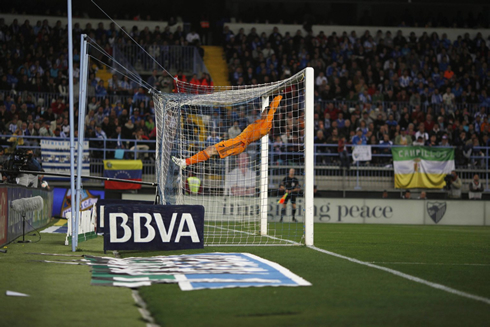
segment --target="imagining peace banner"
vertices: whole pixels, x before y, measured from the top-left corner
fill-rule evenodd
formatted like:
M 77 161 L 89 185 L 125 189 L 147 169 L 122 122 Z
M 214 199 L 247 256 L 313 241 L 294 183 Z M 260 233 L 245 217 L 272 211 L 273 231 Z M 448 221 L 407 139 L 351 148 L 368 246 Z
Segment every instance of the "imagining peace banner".
M 402 188 L 406 189 L 415 188 L 429 188 L 440 189 L 445 186 L 444 177 L 455 169 L 454 156 L 454 148 L 437 148 L 421 146 L 414 146 L 410 147 L 393 147 L 392 151 L 395 177 L 394 175 L 395 188 Z

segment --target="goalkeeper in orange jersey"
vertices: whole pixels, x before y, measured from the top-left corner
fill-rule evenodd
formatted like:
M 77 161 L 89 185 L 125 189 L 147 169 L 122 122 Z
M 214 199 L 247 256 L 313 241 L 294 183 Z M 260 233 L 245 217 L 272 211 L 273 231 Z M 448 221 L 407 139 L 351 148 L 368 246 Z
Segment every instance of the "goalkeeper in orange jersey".
M 261 118 L 248 126 L 236 137 L 228 140 L 225 140 L 210 146 L 189 158 L 183 159 L 172 157 L 173 162 L 183 169 L 190 165 L 205 161 L 214 156 L 219 155 L 222 159 L 231 155 L 237 155 L 243 152 L 248 145 L 258 140 L 269 133 L 271 128 L 274 115 L 283 96 L 276 96 L 273 100 L 268 111 L 266 107 L 262 113 Z

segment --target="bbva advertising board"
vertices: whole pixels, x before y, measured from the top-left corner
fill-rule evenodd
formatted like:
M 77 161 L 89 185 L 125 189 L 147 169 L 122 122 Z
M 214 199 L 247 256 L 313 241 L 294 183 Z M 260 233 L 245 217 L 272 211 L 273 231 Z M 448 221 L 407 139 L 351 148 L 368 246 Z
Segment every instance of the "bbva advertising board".
M 111 204 L 117 204 L 127 206 L 132 206 L 136 204 L 142 205 L 144 204 L 148 205 L 152 205 L 155 203 L 152 201 L 142 201 L 130 200 L 108 199 L 99 199 L 97 202 L 97 211 L 96 209 L 97 217 L 97 233 L 104 233 L 105 229 L 104 228 L 104 209 L 106 205 Z
M 109 204 L 104 206 L 104 224 L 105 228 L 104 239 L 104 250 L 163 250 L 196 249 L 204 247 L 204 207 L 197 205 L 188 206 L 176 205 L 133 205 Z

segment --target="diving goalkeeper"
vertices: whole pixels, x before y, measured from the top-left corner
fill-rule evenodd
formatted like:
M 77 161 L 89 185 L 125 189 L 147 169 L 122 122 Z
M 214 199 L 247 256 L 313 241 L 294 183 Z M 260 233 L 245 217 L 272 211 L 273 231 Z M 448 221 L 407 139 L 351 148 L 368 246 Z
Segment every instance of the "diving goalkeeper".
M 243 152 L 249 144 L 258 140 L 269 133 L 272 125 L 274 114 L 277 109 L 282 98 L 282 96 L 276 96 L 273 100 L 268 111 L 264 110 L 262 113 L 261 118 L 248 126 L 236 137 L 231 139 L 222 141 L 213 145 L 209 146 L 205 149 L 190 157 L 185 159 L 180 159 L 172 156 L 174 163 L 184 169 L 189 165 L 193 165 L 207 160 L 215 155 L 219 155 L 221 159 L 233 155 L 237 155 Z

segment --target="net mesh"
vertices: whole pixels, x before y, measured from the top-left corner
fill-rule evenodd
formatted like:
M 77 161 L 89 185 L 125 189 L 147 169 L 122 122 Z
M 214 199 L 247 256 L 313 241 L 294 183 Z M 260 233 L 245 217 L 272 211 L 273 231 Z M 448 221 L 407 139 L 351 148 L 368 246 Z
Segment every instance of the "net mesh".
M 301 244 L 304 238 L 303 213 L 304 126 L 305 92 L 304 81 L 305 75 L 303 71 L 284 80 L 266 84 L 245 86 L 221 87 L 200 86 L 175 80 L 174 93 L 153 93 L 156 112 L 157 140 L 156 168 L 160 204 L 197 204 L 205 206 L 205 245 L 256 245 Z M 180 159 L 191 158 L 184 170 L 174 163 L 172 157 Z M 269 114 L 270 125 L 264 124 L 262 112 Z M 257 134 L 252 128 L 261 128 L 262 138 L 250 137 Z M 191 161 L 200 153 L 202 162 Z M 226 155 L 219 147 L 226 147 L 231 155 Z M 277 103 L 277 109 L 271 110 Z

